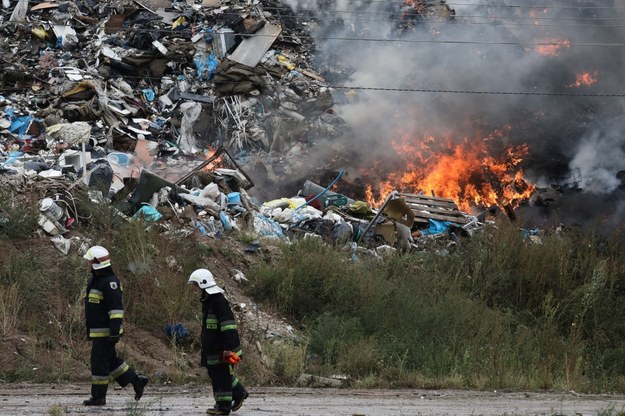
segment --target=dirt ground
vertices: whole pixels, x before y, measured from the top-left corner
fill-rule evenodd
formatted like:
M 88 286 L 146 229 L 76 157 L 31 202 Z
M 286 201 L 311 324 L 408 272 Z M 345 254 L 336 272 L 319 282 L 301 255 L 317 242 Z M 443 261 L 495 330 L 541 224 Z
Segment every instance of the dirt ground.
M 616 416 L 625 410 L 625 395 L 584 395 L 573 392 L 566 393 L 436 390 L 356 390 L 334 389 L 278 388 L 249 388 L 250 396 L 241 409 L 232 415 L 246 416 L 283 415 L 321 416 L 336 415 L 359 416 L 430 415 L 469 415 L 474 416 L 525 415 L 580 416 L 593 415 Z M 42 385 L 4 384 L 0 387 L 0 414 L 4 416 L 23 415 L 82 415 L 87 414 L 110 415 L 202 415 L 212 403 L 209 385 L 164 386 L 149 386 L 144 397 L 138 402 L 133 401 L 131 389 L 115 389 L 109 392 L 106 406 L 99 408 L 85 408 L 80 403 L 88 396 L 89 384 Z

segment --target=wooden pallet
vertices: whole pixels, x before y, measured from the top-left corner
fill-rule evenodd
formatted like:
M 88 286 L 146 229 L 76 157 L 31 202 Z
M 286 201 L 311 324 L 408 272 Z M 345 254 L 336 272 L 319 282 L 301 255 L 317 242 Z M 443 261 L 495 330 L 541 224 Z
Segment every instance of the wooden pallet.
M 460 224 L 466 224 L 471 221 L 460 211 L 455 203 L 452 199 L 417 194 L 405 193 L 398 193 L 398 196 L 405 200 L 405 201 L 415 216 L 414 221 L 422 223 L 428 223 L 428 219 L 432 219 Z

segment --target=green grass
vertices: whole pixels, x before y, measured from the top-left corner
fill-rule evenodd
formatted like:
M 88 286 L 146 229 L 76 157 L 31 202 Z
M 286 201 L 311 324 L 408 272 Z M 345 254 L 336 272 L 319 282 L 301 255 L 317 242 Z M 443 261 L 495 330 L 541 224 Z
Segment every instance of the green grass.
M 61 416 L 65 414 L 61 406 L 59 405 L 54 405 L 49 409 L 49 413 L 47 413 L 51 416 Z
M 520 231 L 503 222 L 498 228 L 464 242 L 463 250 L 447 255 L 428 253 L 352 263 L 345 256 L 316 241 L 305 240 L 284 248 L 284 258 L 274 264 L 262 264 L 248 274 L 252 281 L 250 292 L 258 301 L 273 306 L 307 328 L 310 337 L 309 350 L 313 357 L 308 369 L 328 374 L 337 370 L 349 375 L 356 386 L 362 379 L 370 386 L 375 379 L 379 386 L 445 386 L 476 388 L 551 388 L 595 391 L 621 388 L 625 370 L 625 325 L 619 317 L 625 313 L 625 272 L 622 242 L 599 240 L 594 236 L 562 233 L 542 236 L 541 246 L 524 240 Z
M 31 237 L 38 227 L 39 212 L 37 202 L 34 198 L 30 197 L 27 201 L 17 199 L 25 197 L 22 195 L 17 195 L 10 187 L 0 187 L 0 238 L 15 240 L 25 239 Z
M 244 272 L 250 281 L 244 287 L 261 309 L 274 308 L 304 332 L 300 340 L 269 341 L 254 333 L 242 331 L 250 347 L 237 370 L 245 384 L 293 384 L 302 371 L 323 376 L 344 374 L 355 387 L 425 388 L 540 389 L 625 392 L 625 303 L 625 243 L 578 232 L 543 232 L 540 245 L 525 239 L 517 228 L 504 221 L 465 241 L 455 252 L 426 251 L 411 255 L 395 255 L 382 260 L 359 254 L 360 261 L 353 263 L 348 254 L 312 238 L 289 244 L 271 243 L 271 255 Z M 83 213 L 76 230 L 95 237 L 93 243 L 105 245 L 112 253 L 114 269 L 122 280 L 128 324 L 154 334 L 167 344 L 163 326 L 181 321 L 196 333 L 186 346 L 171 344 L 173 381 L 185 382 L 183 374 L 197 361 L 200 306 L 195 292 L 187 285 L 188 276 L 195 268 L 241 261 L 241 246 L 253 237 L 246 234 L 214 246 L 203 240 L 135 220 L 125 222 L 107 208 L 77 201 L 77 210 Z M 53 250 L 43 257 L 41 246 L 9 242 L 0 271 L 0 322 L 3 335 L 29 334 L 12 372 L 0 375 L 6 381 L 71 379 L 70 361 L 86 360 L 81 294 L 89 274 L 86 263 L 75 253 L 65 256 Z M 38 354 L 61 350 L 44 370 L 32 371 Z M 18 235 L 28 236 L 31 232 L 27 226 Z

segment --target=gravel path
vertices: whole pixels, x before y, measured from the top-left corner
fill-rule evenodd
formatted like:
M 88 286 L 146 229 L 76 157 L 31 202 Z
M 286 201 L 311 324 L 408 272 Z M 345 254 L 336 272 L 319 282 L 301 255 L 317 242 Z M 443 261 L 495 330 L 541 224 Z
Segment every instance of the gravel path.
M 322 416 L 335 415 L 358 416 L 433 415 L 461 415 L 482 416 L 518 415 L 583 416 L 587 415 L 616 416 L 625 411 L 625 395 L 585 395 L 574 393 L 518 392 L 439 390 L 367 390 L 280 388 L 249 388 L 250 396 L 241 409 L 232 415 L 241 416 L 272 416 L 283 415 Z M 86 414 L 107 415 L 202 415 L 212 403 L 209 385 L 171 386 L 149 386 L 144 397 L 138 402 L 133 401 L 131 388 L 110 390 L 106 406 L 99 408 L 85 408 L 81 403 L 88 396 L 89 384 L 40 385 L 0 384 L 0 416 L 43 415 L 82 415 Z

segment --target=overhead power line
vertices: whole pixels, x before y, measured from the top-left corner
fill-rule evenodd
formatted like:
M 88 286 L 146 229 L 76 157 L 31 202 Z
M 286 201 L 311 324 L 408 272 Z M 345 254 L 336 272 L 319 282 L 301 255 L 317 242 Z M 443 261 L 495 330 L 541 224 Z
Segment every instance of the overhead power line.
M 464 25 L 504 26 L 526 26 L 534 28 L 548 27 L 551 28 L 625 28 L 625 19 L 623 20 L 624 24 L 565 24 L 539 24 L 532 22 L 525 23 L 521 22 L 486 21 L 480 22 L 455 19 L 453 21 L 447 20 L 429 20 L 419 22 L 416 24 L 439 25 L 449 25 L 451 24 L 455 26 Z M 341 21 L 352 22 L 369 22 L 394 23 L 388 19 L 375 19 L 356 17 L 341 17 Z M 285 15 L 281 14 L 280 17 L 306 21 L 315 21 L 320 19 L 317 17 L 298 15 Z M 34 25 L 41 24 L 50 24 L 46 22 L 15 21 L 5 21 L 0 23 L 11 24 L 30 24 Z M 176 32 L 176 30 L 143 28 L 141 29 L 147 31 Z M 63 26 L 68 26 L 81 28 L 85 28 L 88 26 L 73 24 L 66 24 Z M 129 30 L 133 28 L 123 28 Z M 483 18 L 488 20 L 488 17 Z
M 559 10 L 563 9 L 580 10 L 625 10 L 625 6 L 598 6 L 576 5 L 560 5 L 554 6 L 553 3 L 545 4 L 536 4 L 532 5 L 524 4 L 496 4 L 479 2 L 471 3 L 458 2 L 451 0 L 453 1 L 445 1 L 444 4 L 455 7 L 473 7 L 496 8 L 536 9 L 547 10 Z M 373 3 L 394 4 L 399 5 L 406 4 L 406 0 L 367 0 L 368 3 Z M 29 4 L 36 4 L 49 3 L 46 0 L 30 0 Z M 363 0 L 342 0 L 344 1 L 361 3 Z
M 433 23 L 448 22 L 448 18 L 438 21 L 434 20 L 432 15 L 425 16 L 420 13 L 403 12 L 399 9 L 393 12 L 385 11 L 353 10 L 343 10 L 325 9 L 317 8 L 313 9 L 297 8 L 295 12 L 305 12 L 309 13 L 305 15 L 300 14 L 280 15 L 283 17 L 288 17 L 296 19 L 317 19 L 313 14 L 324 13 L 338 13 L 358 15 L 372 15 L 393 18 L 400 16 L 408 18 L 422 18 L 427 17 L 427 23 Z M 469 18 L 482 19 L 513 19 L 517 21 L 568 21 L 617 22 L 625 22 L 625 16 L 621 17 L 558 17 L 536 16 L 523 16 L 509 15 L 505 16 L 499 15 L 494 16 L 480 15 L 464 15 L 455 13 L 455 19 L 465 19 Z M 519 8 L 550 10 L 570 9 L 575 10 L 581 10 L 589 7 L 584 7 L 566 6 L 562 7 L 546 6 L 542 7 L 538 6 L 522 6 L 518 5 L 510 6 L 502 6 L 496 5 L 496 7 Z M 272 11 L 276 12 L 285 11 L 292 13 L 294 12 L 293 8 L 286 6 L 278 7 L 263 7 L 263 11 Z M 625 7 L 618 7 L 601 6 L 592 9 L 606 10 L 621 9 L 625 10 Z M 374 3 L 387 3 L 385 0 L 371 1 Z M 492 7 L 492 5 L 479 4 L 480 7 Z M 394 2 L 390 1 L 389 4 L 395 3 L 401 6 L 402 2 Z M 471 4 L 462 4 L 468 6 Z
M 456 16 L 452 21 L 445 19 L 434 20 L 430 15 L 427 19 L 419 21 L 419 23 L 430 25 L 435 24 L 471 25 L 511 26 L 528 26 L 536 28 L 544 27 L 573 28 L 580 28 L 584 27 L 595 28 L 620 28 L 625 27 L 625 24 L 564 24 L 536 23 L 536 21 L 530 18 L 522 18 L 525 22 L 508 22 L 492 20 L 496 18 L 485 16 L 475 17 L 489 21 L 473 21 L 462 19 L 467 16 Z M 399 15 L 403 18 L 413 16 L 421 16 L 419 15 L 402 15 L 398 13 L 395 15 L 390 16 L 386 19 L 375 19 L 364 17 L 351 16 L 347 17 L 340 17 L 341 21 L 352 22 L 377 22 L 392 23 L 391 17 L 397 22 Z M 296 20 L 317 21 L 323 19 L 323 17 L 299 15 L 292 15 L 278 14 L 282 18 L 290 18 Z M 625 22 L 625 18 L 619 21 Z
M 611 10 L 615 9 L 619 10 L 625 8 L 620 6 L 568 6 L 564 5 L 560 6 L 555 6 L 552 4 L 535 5 L 505 4 L 469 3 L 465 3 L 450 1 L 444 3 L 450 6 L 482 7 L 489 8 L 508 8 L 531 9 L 551 9 L 549 10 L 558 9 L 590 10 L 597 9 L 607 9 Z M 394 4 L 401 5 L 407 2 L 404 0 L 368 0 L 369 3 L 375 3 Z M 351 2 L 360 2 L 363 0 L 345 0 Z
M 575 92 L 552 92 L 530 91 L 509 91 L 487 90 L 471 90 L 440 88 L 410 88 L 349 85 L 344 85 L 328 83 L 322 85 L 332 89 L 369 91 L 388 92 L 417 93 L 444 94 L 469 95 L 488 95 L 511 96 L 531 96 L 554 97 L 585 98 L 625 98 L 625 92 L 604 93 L 602 92 L 591 93 Z M 160 81 L 163 77 L 128 75 L 118 75 L 119 78 L 126 79 L 155 81 Z M 247 83 L 247 81 L 202 81 L 210 85 L 228 85 L 242 83 Z M 259 86 L 264 87 L 275 86 L 275 84 L 263 83 L 258 83 Z M 17 91 L 27 89 L 27 87 L 22 88 L 7 88 L 7 90 Z M 112 76 L 113 80 L 118 76 Z
M 510 15 L 506 16 L 496 15 L 497 16 L 469 15 L 455 14 L 453 18 L 470 18 L 493 19 L 504 19 L 527 20 L 533 21 L 540 20 L 567 21 L 571 20 L 576 21 L 617 21 L 624 22 L 625 18 L 621 17 L 550 17 L 542 16 L 530 17 Z M 430 15 L 424 15 L 420 13 L 402 13 L 400 9 L 395 12 L 382 11 L 378 12 L 353 10 L 341 10 L 311 9 L 297 8 L 296 12 L 308 12 L 316 14 L 321 13 L 339 13 L 365 15 L 374 15 L 390 17 L 404 16 L 409 17 L 426 17 L 430 19 L 434 16 Z M 290 12 L 293 10 L 289 7 L 266 7 L 262 10 L 269 11 L 276 11 L 285 10 Z M 304 17 L 311 17 L 309 16 L 301 15 Z
M 625 93 L 583 93 L 549 92 L 527 91 L 486 91 L 464 90 L 440 89 L 410 88 L 396 88 L 374 87 L 369 87 L 341 85 L 329 85 L 329 87 L 337 89 L 367 90 L 376 91 L 385 91 L 425 93 L 467 94 L 468 95 L 511 95 L 534 96 L 570 97 L 607 97 L 620 98 L 625 97 Z
M 529 42 L 493 41 L 477 41 L 465 40 L 443 39 L 414 39 L 392 38 L 377 38 L 355 37 L 329 36 L 285 35 L 279 35 L 276 39 L 282 39 L 286 41 L 309 40 L 334 40 L 360 42 L 368 42 L 430 44 L 467 45 L 497 45 L 520 46 L 529 46 L 533 47 L 546 46 L 586 47 L 624 47 L 625 43 L 600 42 L 592 43 L 584 43 L 568 42 L 564 45 L 561 41 Z M 180 30 L 152 28 L 154 29 L 139 28 L 137 29 L 129 28 L 112 28 L 113 32 L 133 32 L 137 30 L 143 32 L 150 33 L 159 32 L 157 33 L 184 34 Z M 250 38 L 257 37 L 274 37 L 271 35 L 256 34 L 246 34 L 241 36 Z M 73 24 L 59 25 L 60 26 L 85 29 L 85 26 Z

